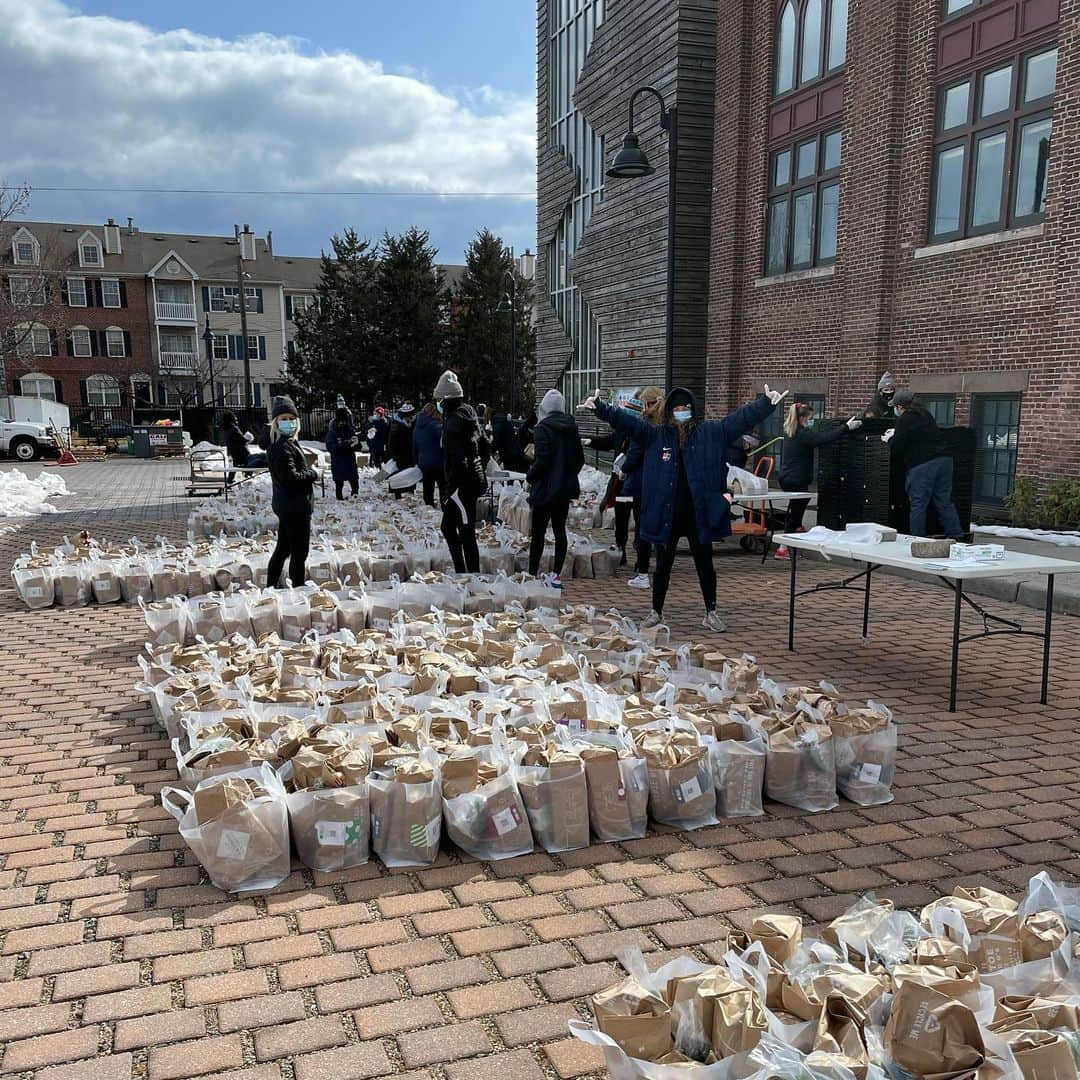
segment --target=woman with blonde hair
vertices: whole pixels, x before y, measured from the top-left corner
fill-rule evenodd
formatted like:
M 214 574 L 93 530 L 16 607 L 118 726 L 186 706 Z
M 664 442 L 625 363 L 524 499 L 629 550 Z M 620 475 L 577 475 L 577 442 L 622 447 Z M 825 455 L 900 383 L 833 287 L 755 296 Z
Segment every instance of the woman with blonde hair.
M 796 401 L 788 408 L 783 426 L 784 438 L 782 453 L 782 462 L 778 477 L 781 489 L 785 491 L 806 491 L 814 478 L 814 454 L 817 448 L 839 440 L 862 426 L 862 422 L 854 416 L 843 425 L 839 425 L 826 431 L 816 430 L 814 426 L 815 411 L 813 406 Z M 792 500 L 788 509 L 785 530 L 788 534 L 800 531 L 809 500 Z M 776 558 L 785 559 L 790 557 L 786 546 L 777 549 Z
M 293 587 L 302 586 L 306 580 L 306 562 L 310 546 L 311 520 L 314 504 L 313 487 L 318 474 L 308 464 L 299 445 L 299 423 L 296 407 L 289 397 L 279 397 L 274 400 L 271 425 L 271 442 L 268 454 L 268 464 L 272 482 L 272 508 L 279 520 L 279 531 L 276 545 L 268 564 L 268 586 L 278 588 L 285 561 L 289 559 L 289 578 Z

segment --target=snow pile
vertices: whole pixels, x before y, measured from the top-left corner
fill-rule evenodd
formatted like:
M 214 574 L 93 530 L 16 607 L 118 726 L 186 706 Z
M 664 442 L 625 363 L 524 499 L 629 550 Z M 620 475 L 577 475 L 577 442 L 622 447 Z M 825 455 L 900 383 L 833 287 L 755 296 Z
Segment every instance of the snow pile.
M 1002 526 L 976 525 L 972 528 L 979 533 L 997 537 L 1039 542 L 1066 547 L 1080 547 L 1080 533 L 1074 532 L 1057 532 L 1046 530 L 1017 528 Z
M 36 478 L 31 478 L 18 469 L 0 471 L 0 517 L 27 517 L 45 513 L 55 513 L 58 509 L 48 503 L 49 499 L 70 494 L 63 479 L 55 473 L 43 472 Z

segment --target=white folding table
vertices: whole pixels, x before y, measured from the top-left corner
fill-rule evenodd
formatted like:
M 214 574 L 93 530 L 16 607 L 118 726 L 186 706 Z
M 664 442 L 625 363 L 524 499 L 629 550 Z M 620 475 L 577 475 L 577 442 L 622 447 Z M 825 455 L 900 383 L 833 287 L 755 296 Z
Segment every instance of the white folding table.
M 966 562 L 913 557 L 910 551 L 911 537 L 899 537 L 896 541 L 877 544 L 854 544 L 838 539 L 824 542 L 807 539 L 803 534 L 787 535 L 775 535 L 774 540 L 790 549 L 790 565 L 788 649 L 795 650 L 796 600 L 800 597 L 828 591 L 849 589 L 862 579 L 864 595 L 862 637 L 868 638 L 872 574 L 883 566 L 900 569 L 945 582 L 954 592 L 954 606 L 949 711 L 955 711 L 959 668 L 959 645 L 966 642 L 1004 635 L 1029 636 L 1041 639 L 1043 643 L 1041 702 L 1046 705 L 1051 647 L 1054 583 L 1056 575 L 1080 573 L 1080 562 L 1007 551 L 1003 559 L 985 562 Z M 1046 604 L 1043 631 L 1027 630 L 1018 622 L 991 613 L 964 593 L 964 582 L 1025 575 L 1047 578 Z M 862 570 L 839 581 L 823 582 L 799 592 L 797 583 L 799 550 L 816 552 L 824 556 L 852 560 L 864 566 Z M 965 603 L 983 619 L 983 631 L 960 637 L 961 610 Z

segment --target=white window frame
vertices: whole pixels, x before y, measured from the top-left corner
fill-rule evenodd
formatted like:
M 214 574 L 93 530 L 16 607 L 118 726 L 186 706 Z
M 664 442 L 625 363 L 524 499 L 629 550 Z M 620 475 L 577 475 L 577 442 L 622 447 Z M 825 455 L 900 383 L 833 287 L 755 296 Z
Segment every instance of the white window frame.
M 110 358 L 125 358 L 126 352 L 124 337 L 124 331 L 118 327 L 109 327 L 104 331 L 106 339 L 106 355 Z M 119 352 L 113 352 L 113 346 L 116 335 L 119 339 Z
M 233 312 L 232 304 L 239 294 L 236 286 L 229 286 L 211 285 L 209 287 L 210 312 L 227 313 Z M 245 286 L 245 300 L 252 302 L 246 305 L 250 313 L 257 304 L 259 287 L 251 286 Z
M 309 310 L 315 306 L 316 302 L 316 297 L 312 295 L 292 295 L 292 309 L 294 321 L 296 316 Z
M 120 283 L 118 278 L 101 278 L 102 298 L 102 306 L 106 308 L 119 309 L 121 305 Z M 115 293 L 116 303 L 109 303 L 109 296 L 107 291 L 107 287 L 115 287 Z
M 84 308 L 88 306 L 88 283 L 86 278 L 81 276 L 68 276 L 67 281 L 68 307 L 73 307 Z M 79 283 L 81 290 L 82 303 L 75 303 L 72 296 L 72 287 L 75 282 Z
M 220 405 L 235 408 L 243 408 L 245 404 L 243 386 L 241 382 L 232 381 L 219 383 L 220 395 Z
M 259 360 L 259 348 L 258 335 L 249 334 L 247 340 L 247 360 Z
M 213 333 L 213 356 L 215 360 L 228 361 L 229 357 L 228 352 L 228 335 Z
M 20 393 L 24 396 L 53 401 L 57 400 L 56 380 L 52 377 L 40 372 L 33 372 L 20 377 Z M 27 383 L 36 385 L 47 384 L 51 387 L 51 393 L 28 392 Z
M 31 332 L 32 348 L 33 355 L 38 356 L 53 356 L 52 340 L 52 336 L 49 328 L 41 326 L 34 326 Z
M 9 278 L 9 293 L 12 304 L 16 306 L 41 306 L 45 304 L 44 281 L 32 275 L 22 274 L 12 274 Z M 21 290 L 17 289 L 17 285 L 26 287 Z M 37 290 L 35 297 L 35 285 Z
M 79 245 L 79 258 L 81 267 L 101 268 L 103 264 L 102 246 L 95 236 L 89 243 L 80 238 Z M 96 259 L 92 260 L 87 259 L 87 252 L 91 250 L 96 251 Z
M 197 355 L 198 346 L 192 334 L 181 331 L 170 331 L 160 333 L 160 346 L 162 351 Z
M 27 229 L 23 227 L 16 232 L 12 239 L 12 260 L 14 265 L 20 266 L 37 266 L 40 260 L 40 246 L 36 237 Z M 31 247 L 31 256 L 29 260 L 21 259 L 18 245 L 28 243 Z
M 36 265 L 35 246 L 32 240 L 17 239 L 14 243 L 15 254 L 14 261 L 16 265 Z M 25 258 L 21 249 L 24 245 L 29 248 L 29 256 Z
M 86 390 L 87 404 L 94 407 L 113 408 L 121 407 L 122 399 L 119 383 L 114 377 L 106 375 L 92 375 L 86 381 Z M 95 393 L 100 396 L 102 400 L 94 400 Z M 114 396 L 116 400 L 108 400 Z
M 73 327 L 70 331 L 73 356 L 79 358 L 90 358 L 93 354 L 89 328 L 85 327 Z M 79 335 L 85 335 L 85 352 L 80 352 L 80 340 Z

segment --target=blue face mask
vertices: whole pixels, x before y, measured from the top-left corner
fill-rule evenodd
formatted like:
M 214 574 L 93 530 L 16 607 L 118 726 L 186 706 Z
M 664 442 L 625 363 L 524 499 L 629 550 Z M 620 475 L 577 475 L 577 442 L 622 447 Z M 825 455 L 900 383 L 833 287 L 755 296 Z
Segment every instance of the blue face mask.
M 673 411 L 673 418 L 678 423 L 688 423 L 692 418 L 693 414 L 691 409 L 685 408 L 678 408 Z
M 278 425 L 279 432 L 286 436 L 292 436 L 297 432 L 299 425 L 297 420 L 279 420 Z

